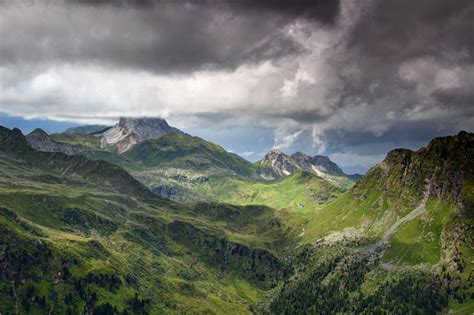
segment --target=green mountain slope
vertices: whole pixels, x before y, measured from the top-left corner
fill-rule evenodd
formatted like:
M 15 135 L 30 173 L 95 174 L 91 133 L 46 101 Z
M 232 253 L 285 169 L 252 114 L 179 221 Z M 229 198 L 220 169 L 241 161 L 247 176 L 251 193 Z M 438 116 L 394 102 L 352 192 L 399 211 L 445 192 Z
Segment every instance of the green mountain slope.
M 207 182 L 211 177 L 234 176 L 248 178 L 256 178 L 256 167 L 251 163 L 213 143 L 180 132 L 163 135 L 157 138 L 152 138 L 136 144 L 129 150 L 123 154 L 119 154 L 111 147 L 105 146 L 99 135 L 95 135 L 75 133 L 65 133 L 49 135 L 42 133 L 44 139 L 35 142 L 35 148 L 41 151 L 55 152 L 62 152 L 70 154 L 81 154 L 92 160 L 104 160 L 125 168 L 141 181 L 160 195 L 173 199 L 190 201 L 203 199 L 196 190 L 196 185 L 203 182 Z
M 58 142 L 67 143 L 72 145 L 79 146 L 86 149 L 93 150 L 101 150 L 101 144 L 100 137 L 95 135 L 78 133 L 71 133 L 66 132 L 62 133 L 52 134 L 50 136 L 54 141 Z
M 474 251 L 474 211 L 472 202 L 474 166 L 474 135 L 462 132 L 458 136 L 434 139 L 428 146 L 415 152 L 401 149 L 390 152 L 385 160 L 373 168 L 349 191 L 336 200 L 316 212 L 313 217 L 306 217 L 304 239 L 317 240 L 313 245 L 304 247 L 294 260 L 298 276 L 287 282 L 270 308 L 277 313 L 337 312 L 347 313 L 380 312 L 385 311 L 399 313 L 435 313 L 449 308 L 453 311 L 462 313 L 473 308 L 474 289 L 472 260 Z M 350 299 L 352 304 L 342 303 L 344 299 Z
M 253 204 L 260 205 L 266 205 L 276 209 L 288 209 L 289 211 L 304 212 L 309 212 L 320 208 L 325 204 L 336 199 L 344 190 L 313 174 L 302 170 L 279 180 L 270 182 L 256 181 L 249 181 L 244 179 L 234 178 L 227 178 L 214 180 L 202 185 L 199 189 L 200 193 L 211 199 L 229 203 L 245 205 Z
M 85 135 L 89 135 L 103 132 L 110 128 L 110 126 L 102 125 L 85 125 L 83 126 L 73 127 L 69 128 L 63 132 L 63 134 L 74 135 L 80 134 Z
M 159 138 L 147 140 L 135 146 L 123 155 L 132 160 L 137 161 L 148 167 L 156 167 L 160 166 L 184 169 L 191 169 L 201 171 L 211 171 L 221 172 L 224 174 L 251 175 L 253 170 L 252 164 L 236 155 L 228 152 L 220 146 L 197 137 L 192 137 L 185 134 L 180 134 L 176 133 L 163 136 Z
M 280 208 L 293 208 L 298 202 L 298 208 L 307 206 L 306 211 L 335 197 L 323 192 L 320 196 L 318 186 L 321 178 L 340 188 L 333 190 L 346 190 L 355 182 L 343 174 L 341 170 L 326 157 L 318 156 L 310 157 L 300 153 L 294 155 L 299 162 L 290 173 L 302 169 L 312 172 L 318 172 L 318 179 L 311 180 L 312 184 L 307 181 L 294 181 L 288 180 L 286 185 L 282 183 L 275 186 L 265 186 L 268 182 L 281 180 L 282 171 L 267 163 L 251 163 L 213 143 L 179 132 L 172 132 L 154 137 L 155 129 L 167 126 L 172 131 L 177 129 L 168 126 L 163 119 L 130 119 L 130 126 L 126 126 L 127 119 L 121 119 L 121 123 L 115 127 L 141 134 L 143 139 L 135 144 L 127 143 L 131 147 L 120 155 L 114 146 L 105 144 L 103 135 L 95 134 L 67 133 L 48 135 L 44 132 L 40 133 L 41 137 L 28 136 L 33 147 L 41 151 L 54 152 L 61 152 L 69 154 L 81 154 L 92 160 L 105 160 L 124 168 L 157 194 L 170 199 L 187 202 L 209 200 L 244 204 L 255 203 Z M 241 192 L 261 191 L 258 198 L 252 200 L 224 194 L 225 187 L 232 187 Z M 292 193 L 295 197 L 285 198 L 286 192 L 277 199 L 274 188 L 278 187 L 284 189 L 297 184 Z M 293 157 L 288 157 L 282 153 L 275 151 L 275 158 L 283 156 L 292 161 Z M 116 131 L 113 136 L 121 138 L 122 133 Z M 326 174 L 319 169 L 331 171 Z
M 288 276 L 288 269 L 281 258 L 285 249 L 293 242 L 283 223 L 273 217 L 273 209 L 262 207 L 243 207 L 215 204 L 180 205 L 156 196 L 120 168 L 103 161 L 90 161 L 81 156 L 36 152 L 29 148 L 21 132 L 2 129 L 0 135 L 0 252 L 0 309 L 2 313 L 83 313 L 106 314 L 118 312 L 132 314 L 155 313 L 248 313 L 257 307 L 257 301 L 266 300 L 265 293 L 274 290 L 280 281 Z
M 400 149 L 390 152 L 385 160 L 370 170 L 360 181 L 347 191 L 316 175 L 301 170 L 274 182 L 261 182 L 235 170 L 232 177 L 203 175 L 189 191 L 201 197 L 228 203 L 210 202 L 180 203 L 154 195 L 145 180 L 146 172 L 155 171 L 154 180 L 160 178 L 159 169 L 181 171 L 185 177 L 192 168 L 186 169 L 188 156 L 224 167 L 239 164 L 227 155 L 211 144 L 188 136 L 176 139 L 180 135 L 166 135 L 157 148 L 145 141 L 120 156 L 110 152 L 90 151 L 111 158 L 128 167 L 140 181 L 121 167 L 102 160 L 91 160 L 81 155 L 70 156 L 61 153 L 39 152 L 31 149 L 20 130 L 0 129 L 0 313 L 164 314 L 169 313 L 243 314 L 252 313 L 292 314 L 365 313 L 397 314 L 472 313 L 474 290 L 474 209 L 474 135 L 463 132 L 456 136 L 435 139 L 426 147 L 414 152 Z

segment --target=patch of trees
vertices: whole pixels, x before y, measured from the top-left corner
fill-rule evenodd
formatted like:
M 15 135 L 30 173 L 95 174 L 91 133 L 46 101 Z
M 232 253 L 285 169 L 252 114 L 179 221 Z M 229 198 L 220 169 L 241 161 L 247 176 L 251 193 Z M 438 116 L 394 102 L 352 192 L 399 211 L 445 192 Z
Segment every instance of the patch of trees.
M 362 292 L 361 286 L 364 282 L 366 274 L 371 268 L 367 257 L 359 257 L 355 255 L 345 256 L 342 260 L 334 259 L 317 265 L 312 271 L 300 276 L 296 281 L 287 281 L 279 294 L 273 301 L 270 307 L 271 312 L 277 314 L 327 314 L 344 313 L 367 314 L 432 314 L 440 311 L 448 305 L 448 297 L 439 278 L 428 274 L 401 274 L 399 279 L 387 281 L 380 285 L 373 294 L 367 295 Z M 308 259 L 306 253 L 303 258 Z
M 177 241 L 191 249 L 209 264 L 224 272 L 237 272 L 244 278 L 263 288 L 268 288 L 273 287 L 277 284 L 278 280 L 286 278 L 289 274 L 287 266 L 281 261 L 270 253 L 264 250 L 251 248 L 205 232 L 188 223 L 176 221 L 168 225 L 168 232 L 175 241 Z

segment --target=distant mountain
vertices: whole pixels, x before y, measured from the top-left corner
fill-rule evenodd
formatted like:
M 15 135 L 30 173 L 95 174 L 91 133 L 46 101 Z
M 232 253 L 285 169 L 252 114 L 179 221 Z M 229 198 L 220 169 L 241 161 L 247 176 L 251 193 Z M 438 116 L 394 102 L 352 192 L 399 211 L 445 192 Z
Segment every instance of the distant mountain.
M 71 135 L 80 134 L 88 134 L 86 135 L 92 134 L 101 133 L 105 132 L 108 128 L 112 128 L 110 126 L 102 125 L 84 125 L 86 126 L 81 126 L 69 128 L 62 133 Z
M 150 197 L 150 190 L 120 167 L 102 160 L 92 161 L 81 155 L 69 155 L 59 151 L 48 152 L 48 151 L 37 150 L 31 146 L 29 139 L 22 134 L 22 132 L 16 128 L 12 130 L 0 126 L 0 153 L 3 152 L 16 159 L 27 162 L 31 166 L 48 171 L 58 172 L 64 175 L 77 176 L 92 182 L 99 183 L 105 187 L 110 187 L 120 192 L 130 192 L 140 196 Z M 44 131 L 38 129 L 29 135 L 33 135 L 32 139 L 49 139 Z M 50 140 L 45 140 L 46 145 L 51 145 Z M 53 141 L 52 146 L 57 145 Z M 107 182 L 103 181 L 106 176 Z M 59 149 L 59 147 L 54 148 Z
M 48 135 L 43 132 L 36 132 L 31 135 L 31 146 L 38 150 L 49 152 L 61 152 L 69 154 L 82 154 L 93 160 L 105 160 L 125 168 L 137 178 L 155 192 L 163 196 L 179 200 L 203 200 L 197 191 L 198 186 L 216 176 L 239 176 L 254 180 L 258 177 L 255 166 L 251 163 L 233 153 L 228 152 L 218 145 L 200 138 L 188 135 L 176 128 L 169 126 L 165 120 L 160 118 L 121 118 L 118 124 L 102 133 L 87 134 L 81 133 L 65 133 Z
M 102 142 L 104 146 L 115 145 L 119 154 L 123 153 L 131 149 L 135 144 L 140 143 L 148 139 L 156 138 L 173 133 L 184 133 L 176 128 L 169 126 L 165 119 L 157 118 L 127 118 L 121 117 L 118 124 L 107 130 L 102 135 Z
M 259 163 L 260 166 L 267 167 L 271 169 L 280 176 L 286 176 L 294 173 L 300 169 L 301 167 L 296 161 L 281 151 L 276 149 L 272 149 L 267 153 L 263 156 Z
M 339 166 L 330 160 L 329 157 L 321 155 L 309 156 L 304 153 L 300 152 L 295 153 L 290 156 L 300 167 L 310 172 L 316 173 L 321 172 L 336 176 L 347 176 L 339 167 Z
M 21 131 L 17 127 L 11 130 L 0 125 L 0 152 L 3 152 L 3 154 L 13 155 L 18 154 L 22 154 L 30 152 L 32 148 L 28 144 L 24 136 Z
M 143 165 L 149 167 L 169 167 L 199 171 L 210 171 L 214 170 L 218 171 L 223 175 L 245 175 L 250 176 L 253 170 L 253 165 L 247 161 L 235 154 L 228 152 L 220 146 L 200 138 L 190 136 L 181 132 L 170 133 L 157 138 L 148 139 L 138 144 L 122 155 L 130 160 L 139 162 Z
M 121 118 L 118 124 L 104 131 L 91 134 L 81 133 L 87 131 L 87 127 L 67 133 L 49 135 L 41 130 L 36 130 L 27 136 L 28 144 L 36 150 L 46 152 L 60 152 L 70 155 L 82 154 L 93 160 L 104 160 L 124 168 L 153 191 L 165 197 L 182 201 L 206 200 L 219 195 L 212 191 L 218 191 L 218 186 L 208 190 L 202 189 L 203 185 L 221 185 L 219 181 L 209 180 L 217 177 L 234 176 L 239 177 L 245 187 L 245 181 L 272 181 L 293 174 L 302 169 L 315 174 L 341 189 L 346 190 L 352 185 L 354 179 L 344 175 L 337 165 L 324 156 L 311 157 L 299 152 L 290 157 L 279 150 L 272 150 L 258 164 L 253 164 L 233 153 L 228 152 L 220 146 L 200 138 L 188 135 L 176 128 L 169 126 L 165 120 L 160 118 Z
M 357 165 L 345 165 L 341 166 L 341 167 L 346 174 L 353 174 L 357 175 L 362 176 L 361 174 L 365 174 L 368 170 L 368 167 L 365 166 L 360 164 L 355 164 Z
M 99 151 L 116 152 L 121 154 L 129 150 L 135 145 L 149 139 L 155 139 L 173 133 L 185 134 L 177 128 L 170 127 L 164 119 L 158 118 L 120 118 L 119 123 L 112 127 L 101 125 L 89 125 L 71 128 L 62 133 L 54 134 L 49 135 L 41 129 L 37 129 L 28 135 L 28 140 L 31 146 L 39 151 L 50 152 L 61 152 L 72 155 L 82 153 L 86 151 Z
M 37 128 L 26 136 L 26 139 L 30 147 L 38 151 L 47 152 L 61 152 L 66 154 L 71 155 L 79 154 L 85 151 L 85 148 L 76 145 L 72 145 L 68 143 L 54 141 L 44 130 Z
M 349 181 L 358 180 L 360 177 L 356 175 L 347 175 L 340 169 L 338 165 L 330 160 L 329 157 L 320 155 L 310 156 L 301 152 L 297 152 L 289 156 L 279 150 L 271 149 L 257 164 L 260 169 L 260 175 L 264 178 L 270 178 L 275 175 L 278 177 L 287 176 L 296 172 L 299 170 L 303 170 L 317 175 L 340 185 L 345 185 L 348 179 Z

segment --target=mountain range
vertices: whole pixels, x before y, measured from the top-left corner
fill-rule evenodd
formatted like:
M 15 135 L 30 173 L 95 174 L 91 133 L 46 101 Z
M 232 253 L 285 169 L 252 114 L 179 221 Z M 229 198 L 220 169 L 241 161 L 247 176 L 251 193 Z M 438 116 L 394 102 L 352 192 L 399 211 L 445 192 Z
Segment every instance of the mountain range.
M 56 135 L 37 130 L 25 136 L 17 129 L 0 128 L 0 313 L 65 314 L 165 314 L 169 313 L 256 314 L 422 314 L 445 313 L 470 314 L 474 309 L 474 134 L 462 132 L 454 136 L 435 138 L 427 146 L 416 151 L 397 149 L 389 152 L 386 158 L 361 177 L 347 175 L 327 157 L 318 155 L 312 157 L 300 152 L 289 155 L 273 149 L 255 164 L 249 162 L 215 144 L 173 128 L 161 119 L 140 119 L 122 118 L 116 126 L 82 126 Z
M 334 163 L 324 156 L 309 157 L 300 152 L 290 157 L 281 152 L 272 150 L 264 156 L 262 160 L 256 163 L 251 163 L 235 154 L 228 152 L 220 146 L 197 137 L 191 136 L 169 125 L 163 118 L 120 118 L 119 123 L 112 127 L 96 126 L 81 126 L 74 129 L 68 129 L 65 133 L 49 135 L 38 128 L 26 136 L 30 146 L 39 151 L 48 152 L 61 152 L 67 154 L 82 154 L 91 159 L 102 159 L 122 166 L 154 191 L 165 197 L 183 201 L 209 200 L 215 193 L 206 193 L 211 189 L 201 189 L 204 184 L 214 187 L 213 183 L 221 183 L 224 177 L 243 179 L 245 183 L 264 180 L 269 182 L 281 179 L 301 169 L 322 177 L 339 187 L 348 188 L 361 176 L 348 176 Z

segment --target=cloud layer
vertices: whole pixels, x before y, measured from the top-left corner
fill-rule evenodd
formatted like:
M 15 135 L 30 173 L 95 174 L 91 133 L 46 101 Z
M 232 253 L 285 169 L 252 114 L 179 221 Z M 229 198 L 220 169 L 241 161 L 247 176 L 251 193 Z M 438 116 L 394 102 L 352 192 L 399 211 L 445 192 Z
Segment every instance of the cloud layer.
M 310 153 L 327 153 L 345 164 L 371 164 L 380 159 L 386 151 L 396 146 L 418 147 L 434 136 L 456 132 L 460 129 L 474 130 L 474 38 L 471 33 L 474 28 L 474 2 L 466 0 L 453 1 L 433 0 L 381 0 L 257 1 L 112 1 L 44 1 L 0 2 L 0 76 L 1 82 L 0 111 L 15 115 L 81 122 L 110 122 L 120 116 L 162 116 L 181 127 L 191 129 L 222 130 L 230 128 L 259 128 L 266 136 L 269 129 L 273 131 L 273 143 L 254 144 L 238 149 L 251 159 L 272 146 L 290 151 L 300 149 Z

